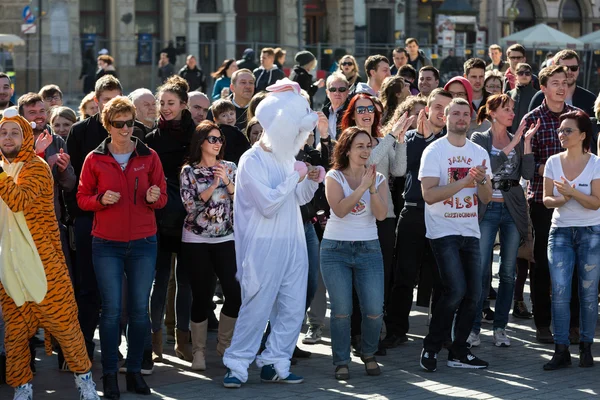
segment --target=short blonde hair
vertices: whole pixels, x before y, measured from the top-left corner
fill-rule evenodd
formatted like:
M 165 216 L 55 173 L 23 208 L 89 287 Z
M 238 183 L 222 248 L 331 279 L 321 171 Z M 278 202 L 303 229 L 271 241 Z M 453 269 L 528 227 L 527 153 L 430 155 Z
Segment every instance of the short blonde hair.
M 85 108 L 89 102 L 96 101 L 95 98 L 95 92 L 93 91 L 89 93 L 82 99 L 78 110 L 81 118 L 83 119 L 85 116 Z
M 75 112 L 71 109 L 67 107 L 63 106 L 58 106 L 60 107 L 53 107 L 51 113 L 50 120 L 50 124 L 53 124 L 54 120 L 58 117 L 62 117 L 72 122 L 73 123 L 77 122 L 77 118 Z
M 117 96 L 104 105 L 101 116 L 101 121 L 104 128 L 109 131 L 111 126 L 110 122 L 117 116 L 122 114 L 131 113 L 133 119 L 135 120 L 136 116 L 136 110 L 134 105 L 131 100 L 124 96 Z

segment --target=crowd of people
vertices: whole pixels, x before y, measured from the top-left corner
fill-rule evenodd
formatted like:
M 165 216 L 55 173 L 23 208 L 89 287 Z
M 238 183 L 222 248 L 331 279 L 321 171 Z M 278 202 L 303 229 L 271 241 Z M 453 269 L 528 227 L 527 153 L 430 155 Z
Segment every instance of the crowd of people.
M 222 385 L 237 389 L 248 379 L 248 366 L 256 359 L 263 382 L 301 383 L 305 379 L 291 372 L 290 365 L 312 354 L 296 345 L 305 316 L 309 328 L 300 341 L 307 346 L 322 341 L 328 294 L 334 379 L 349 380 L 351 353 L 362 359 L 367 375 L 382 374 L 377 358 L 408 341 L 414 288 L 418 288 L 416 305 L 430 308 L 431 318 L 419 362 L 425 371 L 436 371 L 439 352 L 448 348 L 448 368 L 486 368 L 489 364 L 471 352 L 481 344 L 482 322 L 492 324 L 494 347 L 510 347 L 509 316 L 534 320 L 537 342 L 555 345 L 554 356 L 542 368 L 551 371 L 571 365 L 570 344 L 579 344 L 579 367 L 594 366 L 591 350 L 598 316 L 600 237 L 600 161 L 598 155 L 600 99 L 577 83 L 581 59 L 575 50 L 559 50 L 536 75 L 527 62 L 525 47 L 515 43 L 504 52 L 497 44 L 489 47 L 490 64 L 476 57 L 463 62 L 462 75 L 442 77 L 412 37 L 391 56 L 371 55 L 364 62 L 364 79 L 354 56 L 346 53 L 326 80 L 313 80 L 317 59 L 309 50 L 296 53 L 289 80 L 284 71 L 286 51 L 264 47 L 257 66 L 253 49 L 246 49 L 241 60 L 227 59 L 211 76 L 216 79 L 211 94 L 192 54 L 177 75 L 168 51 L 162 51 L 158 69 L 163 82 L 155 92 L 141 87 L 125 96 L 110 54 L 99 54 L 94 80 L 86 63 L 82 75 L 87 93 L 76 112 L 63 105 L 63 92 L 54 84 L 23 95 L 12 105 L 11 78 L 0 72 L 0 205 L 2 261 L 0 268 L 0 381 L 15 387 L 15 400 L 31 399 L 36 346 L 57 354 L 58 369 L 73 372 L 81 400 L 99 398 L 90 371 L 95 354 L 94 333 L 99 326 L 104 398 L 120 399 L 118 373 L 126 373 L 126 390 L 140 394 L 152 392 L 145 379 L 163 359 L 164 345 L 174 345 L 175 354 L 199 372 L 212 367 L 205 360 L 208 331 L 217 331 L 217 351 L 228 369 Z M 492 288 L 492 264 L 495 245 L 499 245 L 499 287 Z M 309 110 L 318 89 L 325 88 L 327 100 L 321 111 Z M 531 312 L 522 292 L 528 275 L 531 287 Z M 123 337 L 128 341 L 126 357 L 118 350 Z M 224 303 L 219 316 L 215 316 L 215 302 Z M 34 336 L 43 327 L 45 342 Z

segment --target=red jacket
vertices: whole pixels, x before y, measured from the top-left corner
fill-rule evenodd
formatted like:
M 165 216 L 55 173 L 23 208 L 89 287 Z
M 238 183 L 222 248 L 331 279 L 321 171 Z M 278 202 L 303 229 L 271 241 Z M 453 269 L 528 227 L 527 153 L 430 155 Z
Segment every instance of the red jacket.
M 123 171 L 118 163 L 109 152 L 107 145 L 110 141 L 110 137 L 102 142 L 96 149 L 88 154 L 82 167 L 77 194 L 77 203 L 82 210 L 94 212 L 93 236 L 112 241 L 127 242 L 155 235 L 157 228 L 154 210 L 164 207 L 167 201 L 166 182 L 161 162 L 156 152 L 134 137 L 135 149 Z M 113 205 L 105 206 L 100 203 L 99 198 L 108 190 L 120 193 L 121 197 L 119 201 Z M 157 185 L 161 192 L 159 199 L 155 203 L 149 204 L 146 200 L 146 191 L 153 185 Z

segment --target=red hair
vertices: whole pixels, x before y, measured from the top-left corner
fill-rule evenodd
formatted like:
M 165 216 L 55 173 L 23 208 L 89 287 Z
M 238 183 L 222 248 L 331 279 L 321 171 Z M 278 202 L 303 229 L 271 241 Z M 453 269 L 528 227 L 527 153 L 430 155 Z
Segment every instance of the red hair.
M 372 127 L 371 130 L 371 137 L 381 137 L 379 130 L 380 114 L 375 103 L 370 95 L 361 93 L 352 97 L 351 101 L 345 111 L 341 121 L 341 130 L 343 131 L 352 126 L 357 126 L 354 116 L 357 101 L 363 99 L 368 99 L 373 105 L 375 109 Z

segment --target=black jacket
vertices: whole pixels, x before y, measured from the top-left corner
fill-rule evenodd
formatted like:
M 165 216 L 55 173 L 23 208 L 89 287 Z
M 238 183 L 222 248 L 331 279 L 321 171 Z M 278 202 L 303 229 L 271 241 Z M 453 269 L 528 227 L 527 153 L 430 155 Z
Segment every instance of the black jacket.
M 179 70 L 178 75 L 185 79 L 188 83 L 191 92 L 197 90 L 206 93 L 206 77 L 204 73 L 201 69 L 196 66 L 194 69 L 191 69 L 186 65 Z
M 273 84 L 278 80 L 282 79 L 286 76 L 283 71 L 275 66 L 268 71 L 262 67 L 256 68 L 253 72 L 255 79 L 255 93 L 266 90 L 267 87 Z
M 67 150 L 70 157 L 70 161 L 78 181 L 83 165 L 84 161 L 88 154 L 94 150 L 108 137 L 108 133 L 103 126 L 100 119 L 100 112 L 95 115 L 74 124 L 71 128 L 66 140 Z M 65 200 L 65 204 L 68 214 L 73 218 L 82 215 L 92 215 L 92 213 L 82 211 L 77 204 L 76 195 L 78 182 L 72 192 L 65 192 L 64 196 Z M 135 121 L 133 135 L 144 142 L 144 128 L 140 121 Z
M 336 112 L 337 116 L 336 132 L 335 136 L 336 137 L 331 139 L 336 139 L 340 136 L 341 132 L 341 123 L 343 115 L 345 112 L 348 106 L 351 97 L 349 95 L 346 101 L 342 107 Z M 328 119 L 329 117 L 331 104 L 328 99 L 322 110 L 322 111 Z
M 513 99 L 514 103 L 514 111 L 515 115 L 512 126 L 511 131 L 514 135 L 520 124 L 522 119 L 529 111 L 530 104 L 532 99 L 537 92 L 533 85 L 533 82 L 531 82 L 526 86 L 520 86 L 518 85 L 507 93 Z
M 296 82 L 300 85 L 301 89 L 304 89 L 308 94 L 310 99 L 311 107 L 313 102 L 313 97 L 316 93 L 319 87 L 313 83 L 313 79 L 312 75 L 308 73 L 305 69 L 297 65 L 293 68 L 293 76 L 292 80 Z
M 573 95 L 572 101 L 572 105 L 584 111 L 591 117 L 595 115 L 594 104 L 596 99 L 596 95 L 584 88 L 577 85 Z M 529 111 L 534 109 L 541 105 L 544 98 L 543 92 L 539 91 L 533 96 L 529 105 Z
M 242 154 L 251 147 L 249 142 L 245 134 L 241 130 L 234 126 L 220 124 L 219 126 L 225 138 L 225 143 L 224 160 L 232 162 L 238 165 Z
M 249 69 L 250 71 L 254 71 L 258 66 L 254 60 L 242 59 L 236 62 L 238 66 L 238 69 Z
M 310 221 L 317 216 L 317 211 L 321 210 L 326 211 L 327 215 L 329 212 L 329 207 L 326 200 L 324 190 L 324 184 L 321 183 L 314 196 L 310 202 L 299 207 L 301 212 L 303 222 L 307 222 Z M 322 153 L 306 143 L 305 145 L 296 156 L 296 160 L 306 162 L 314 166 L 323 166 L 326 170 L 328 167 L 327 160 Z

